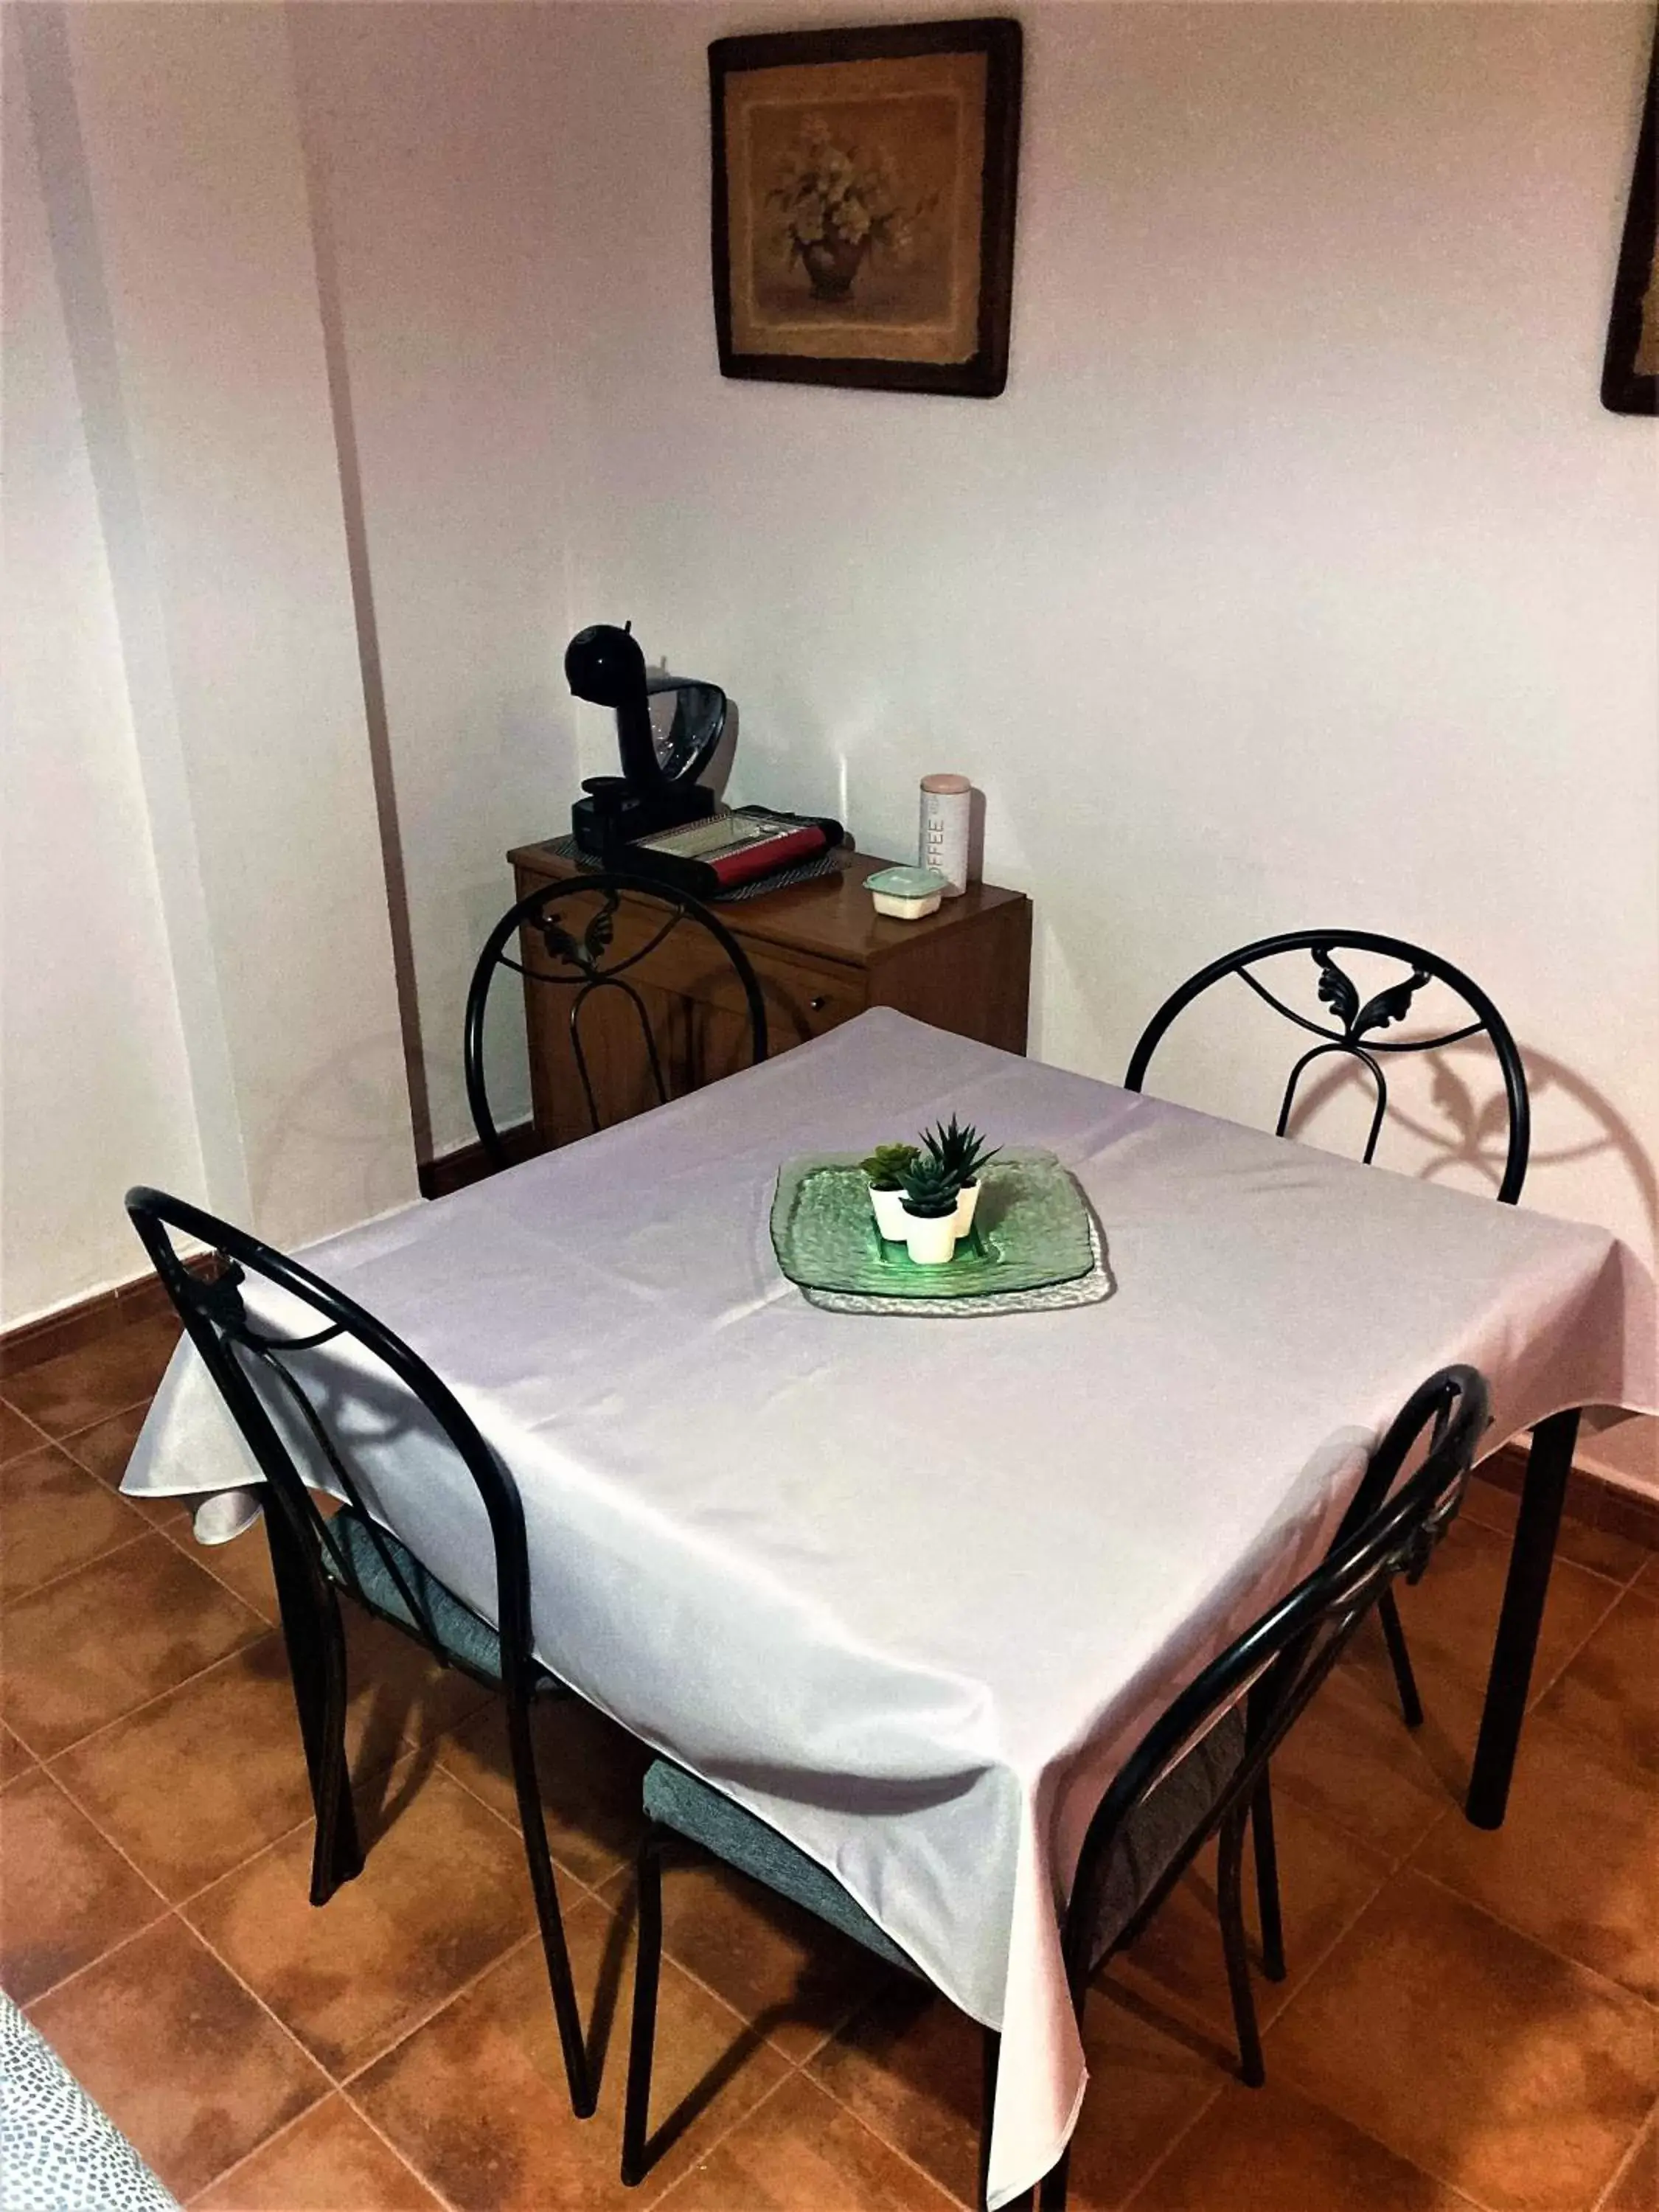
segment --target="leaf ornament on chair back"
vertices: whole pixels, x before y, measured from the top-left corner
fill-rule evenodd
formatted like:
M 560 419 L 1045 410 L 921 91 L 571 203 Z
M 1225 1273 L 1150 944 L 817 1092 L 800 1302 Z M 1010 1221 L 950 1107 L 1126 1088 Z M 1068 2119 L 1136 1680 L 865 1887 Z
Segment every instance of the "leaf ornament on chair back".
M 613 941 L 618 897 L 615 891 L 608 891 L 601 906 L 590 916 L 580 940 L 575 938 L 563 925 L 557 910 L 548 912 L 539 921 L 538 931 L 550 957 L 574 968 L 592 980 L 599 975 L 603 957 Z
M 1376 994 L 1362 1006 L 1356 986 L 1333 959 L 1328 945 L 1311 947 L 1311 956 L 1320 970 L 1317 995 L 1321 1002 L 1333 1009 L 1348 1040 L 1356 1041 L 1371 1031 L 1406 1018 L 1417 991 L 1431 979 L 1427 971 L 1416 967 L 1409 976 Z

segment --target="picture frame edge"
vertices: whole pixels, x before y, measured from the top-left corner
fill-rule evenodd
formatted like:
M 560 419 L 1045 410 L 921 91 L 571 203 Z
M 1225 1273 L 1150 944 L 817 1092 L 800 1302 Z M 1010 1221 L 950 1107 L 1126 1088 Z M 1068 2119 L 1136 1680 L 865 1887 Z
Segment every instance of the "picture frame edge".
M 1007 389 L 1024 68 L 1024 25 L 1012 15 L 986 15 L 919 22 L 735 34 L 710 41 L 708 50 L 710 98 L 710 248 L 719 373 L 732 380 L 781 382 L 943 397 L 998 398 Z M 866 357 L 738 353 L 732 342 L 731 246 L 724 87 L 728 76 L 754 67 L 810 65 L 813 61 L 904 59 L 933 53 L 983 51 L 988 62 L 981 236 L 978 346 L 965 363 L 930 363 Z
M 1638 374 L 1634 368 L 1641 336 L 1643 301 L 1650 287 L 1659 283 L 1659 26 L 1649 62 L 1633 168 L 1614 275 L 1600 392 L 1601 404 L 1608 412 L 1643 417 L 1659 414 L 1659 374 Z

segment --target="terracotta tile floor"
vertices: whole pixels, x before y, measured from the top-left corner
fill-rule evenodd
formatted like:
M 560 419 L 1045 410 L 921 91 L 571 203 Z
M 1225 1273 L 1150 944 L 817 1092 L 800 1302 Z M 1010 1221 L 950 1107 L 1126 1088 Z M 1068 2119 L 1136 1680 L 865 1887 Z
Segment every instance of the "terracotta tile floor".
M 662 2205 L 666 2212 L 939 2212 L 973 2199 L 981 2053 L 975 2029 L 794 1911 L 712 1869 L 671 1872 L 655 2116 L 672 2139 L 641 2191 L 616 2182 L 630 1953 L 629 1875 L 642 1755 L 608 1725 L 573 1704 L 542 1716 L 550 1826 L 575 1971 L 605 2069 L 599 2114 L 584 2124 L 568 2114 L 494 1702 L 384 1629 L 355 1626 L 351 1743 L 368 1868 L 321 1912 L 307 1906 L 308 1805 L 262 1537 L 200 1550 L 181 1505 L 131 1506 L 113 1493 L 172 1332 L 151 1322 L 0 1384 L 0 1979 L 185 2203 L 222 2212 L 361 2212 L 438 2207 L 537 2212 Z M 1278 1771 L 1291 1977 L 1259 1984 L 1270 2084 L 1253 2093 L 1237 2083 L 1207 1861 L 1093 1996 L 1086 2027 L 1095 2080 L 1072 2158 L 1076 2212 L 1659 2212 L 1659 1562 L 1619 1536 L 1567 1524 L 1518 1783 L 1504 1830 L 1479 1834 L 1457 1813 L 1504 1565 L 1511 1500 L 1481 1484 L 1424 1586 L 1402 1599 L 1431 1717 L 1415 1739 L 1398 1723 L 1378 1647 L 1358 1648 L 1285 1749 Z

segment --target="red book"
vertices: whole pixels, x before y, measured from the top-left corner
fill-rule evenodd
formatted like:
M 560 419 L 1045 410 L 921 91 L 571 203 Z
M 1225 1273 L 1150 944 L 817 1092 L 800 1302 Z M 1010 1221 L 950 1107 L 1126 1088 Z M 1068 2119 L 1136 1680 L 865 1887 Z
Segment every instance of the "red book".
M 730 888 L 816 855 L 825 849 L 830 841 L 823 829 L 814 823 L 806 825 L 706 860 L 722 887 Z

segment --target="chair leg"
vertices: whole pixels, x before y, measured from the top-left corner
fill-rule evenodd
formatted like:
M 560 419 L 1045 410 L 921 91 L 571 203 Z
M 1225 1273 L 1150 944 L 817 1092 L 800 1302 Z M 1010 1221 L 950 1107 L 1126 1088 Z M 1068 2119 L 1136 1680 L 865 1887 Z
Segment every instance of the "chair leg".
M 1039 2187 L 1038 2202 L 1039 2212 L 1066 2212 L 1068 2179 L 1069 2144 L 1048 2173 L 1043 2177 Z
M 653 1823 L 641 1840 L 637 1860 L 636 1881 L 637 1914 L 635 1986 L 623 2133 L 621 2179 L 623 2186 L 635 2187 L 642 2179 L 647 2166 L 648 2118 L 662 1937 L 660 1854 L 665 1832 Z
M 1242 2078 L 1248 2086 L 1261 2087 L 1266 2078 L 1255 2012 L 1242 1904 L 1243 1849 L 1247 1808 L 1242 1806 L 1225 1818 L 1218 1838 L 1218 1899 L 1223 1942 L 1240 2051 Z
M 365 1863 L 357 1832 L 345 1738 L 347 1674 L 343 1631 L 337 1604 L 324 1627 L 322 1681 L 319 1705 L 319 1773 L 313 1773 L 313 1796 L 317 1814 L 311 1894 L 313 1904 L 324 1905 L 339 1886 L 361 1872 Z
M 1378 1606 L 1378 1613 L 1406 1726 L 1412 1729 L 1419 1727 L 1424 1721 L 1424 1713 L 1394 1593 L 1385 1589 Z
M 596 2108 L 597 2093 L 591 2076 L 546 1834 L 527 1695 L 512 1689 L 507 1693 L 508 1731 L 519 1814 L 572 2108 L 578 2118 L 588 2118 Z
M 982 2029 L 981 2106 L 977 2202 L 981 2209 L 987 2205 L 991 2143 L 1000 2051 L 1000 2032 L 988 2027 Z
M 1264 1973 L 1275 1983 L 1285 1979 L 1286 1971 L 1269 1771 L 1264 1766 L 1254 1793 L 1251 1808 L 1252 1837 Z
M 362 1872 L 364 1858 L 356 1828 L 344 1739 L 344 1715 L 347 1684 L 343 1629 L 337 1603 L 330 1591 L 320 1602 L 303 1545 L 268 1490 L 264 1494 L 264 1522 L 278 1598 L 279 1612 L 316 1821 L 310 1899 L 314 1906 L 325 1905 L 340 1885 Z

